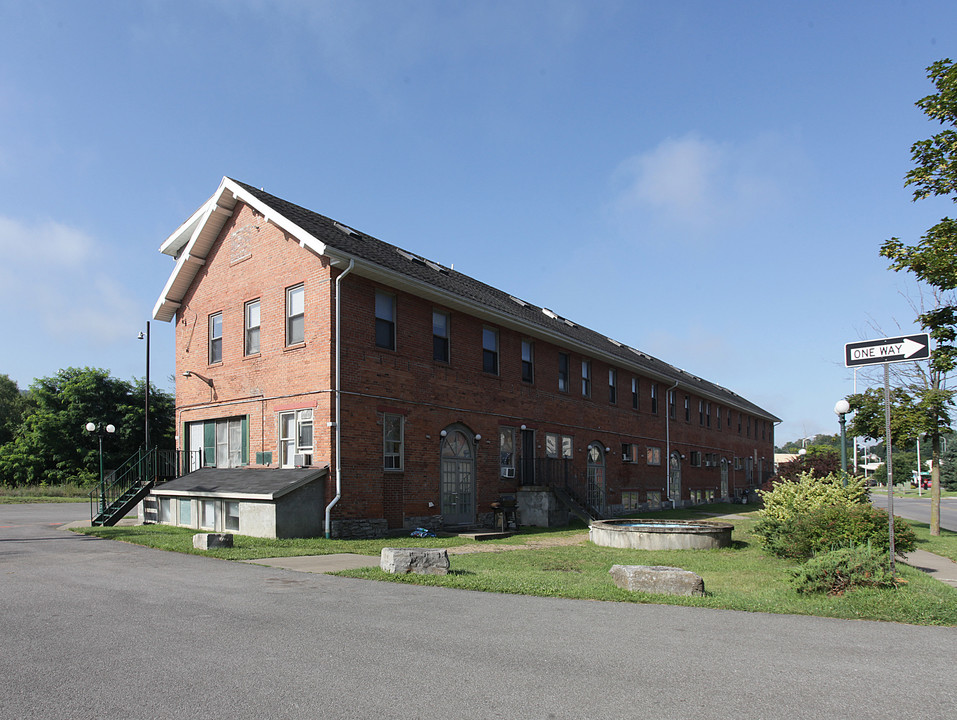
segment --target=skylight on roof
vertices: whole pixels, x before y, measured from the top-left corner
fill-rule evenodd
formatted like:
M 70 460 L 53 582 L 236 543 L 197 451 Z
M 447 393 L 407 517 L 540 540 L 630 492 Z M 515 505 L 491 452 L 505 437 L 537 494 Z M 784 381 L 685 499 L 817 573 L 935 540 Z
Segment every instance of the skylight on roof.
M 553 319 L 559 319 L 559 316 L 555 313 L 547 308 L 542 308 L 542 312 L 547 316 Z

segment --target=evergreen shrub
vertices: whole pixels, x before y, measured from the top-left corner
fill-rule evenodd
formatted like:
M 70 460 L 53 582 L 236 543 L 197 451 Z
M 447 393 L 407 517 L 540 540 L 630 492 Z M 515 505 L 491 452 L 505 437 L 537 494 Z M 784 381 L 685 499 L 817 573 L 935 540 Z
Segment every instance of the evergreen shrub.
M 896 583 L 886 564 L 886 558 L 874 552 L 871 548 L 859 546 L 851 548 L 843 548 L 823 553 L 812 558 L 792 572 L 792 581 L 799 593 L 826 593 L 830 595 L 840 595 L 850 589 L 867 587 L 874 588 L 889 588 L 896 587 Z

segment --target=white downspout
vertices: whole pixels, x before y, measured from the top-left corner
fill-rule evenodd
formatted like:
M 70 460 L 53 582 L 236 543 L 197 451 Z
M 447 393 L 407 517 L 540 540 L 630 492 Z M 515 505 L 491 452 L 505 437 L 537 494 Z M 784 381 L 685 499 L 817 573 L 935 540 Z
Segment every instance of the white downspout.
M 341 498 L 341 429 L 340 425 L 341 415 L 340 388 L 341 332 L 341 280 L 352 271 L 355 263 L 354 259 L 350 259 L 348 267 L 336 279 L 335 284 L 336 288 L 335 347 L 335 471 L 336 495 L 325 509 L 325 535 L 327 539 L 331 538 L 331 511 Z
M 670 415 L 672 394 L 680 382 L 676 381 L 674 385 L 667 391 L 666 398 L 666 489 L 669 500 L 671 500 L 672 487 L 671 464 L 670 439 Z

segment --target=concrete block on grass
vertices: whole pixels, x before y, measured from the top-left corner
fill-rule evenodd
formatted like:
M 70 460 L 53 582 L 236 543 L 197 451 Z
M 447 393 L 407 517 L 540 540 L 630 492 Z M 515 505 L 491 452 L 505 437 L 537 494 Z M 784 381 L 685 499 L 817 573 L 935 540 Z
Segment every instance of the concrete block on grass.
M 394 574 L 410 573 L 444 575 L 448 573 L 449 567 L 449 561 L 447 549 L 421 548 L 383 548 L 380 557 L 380 567 L 383 571 Z
M 679 568 L 660 566 L 637 566 L 613 565 L 610 571 L 616 585 L 621 588 L 631 591 L 639 591 L 649 593 L 688 596 L 705 596 L 704 580 L 695 573 Z
M 233 547 L 233 535 L 229 533 L 200 533 L 193 536 L 193 545 L 194 549 L 207 550 L 217 548 L 229 548 Z

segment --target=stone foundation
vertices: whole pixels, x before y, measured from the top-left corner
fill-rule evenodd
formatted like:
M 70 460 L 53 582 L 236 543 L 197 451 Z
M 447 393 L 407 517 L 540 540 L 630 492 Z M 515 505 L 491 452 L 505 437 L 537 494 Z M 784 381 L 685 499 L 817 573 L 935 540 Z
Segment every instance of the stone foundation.
M 331 521 L 331 537 L 338 538 L 373 539 L 387 537 L 388 523 L 384 518 L 377 519 L 365 518 L 363 519 L 340 519 Z

